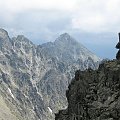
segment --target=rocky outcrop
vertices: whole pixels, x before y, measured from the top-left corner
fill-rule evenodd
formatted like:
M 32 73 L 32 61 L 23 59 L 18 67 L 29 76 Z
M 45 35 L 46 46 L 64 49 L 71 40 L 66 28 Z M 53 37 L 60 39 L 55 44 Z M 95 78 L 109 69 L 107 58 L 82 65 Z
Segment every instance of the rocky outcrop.
M 0 119 L 5 120 L 9 118 L 13 120 L 54 120 L 54 112 L 56 112 L 60 109 L 65 108 L 67 104 L 65 93 L 69 83 L 74 74 L 74 71 L 80 68 L 82 70 L 86 69 L 90 67 L 95 70 L 98 66 L 100 59 L 71 37 L 70 35 L 66 34 L 61 35 L 55 42 L 52 42 L 41 45 L 35 45 L 23 35 L 19 35 L 11 39 L 6 31 L 0 28 L 0 105 L 2 108 L 0 106 Z
M 69 88 L 66 92 L 66 94 L 68 102 L 68 108 L 64 110 L 58 111 L 60 112 L 56 114 L 56 116 L 55 120 L 119 120 L 120 118 L 120 62 L 116 60 L 112 60 L 114 61 L 108 61 L 104 62 L 99 66 L 98 70 L 94 70 L 90 69 L 83 71 L 79 71 L 81 70 L 76 71 L 75 77 L 72 81 L 68 88 Z

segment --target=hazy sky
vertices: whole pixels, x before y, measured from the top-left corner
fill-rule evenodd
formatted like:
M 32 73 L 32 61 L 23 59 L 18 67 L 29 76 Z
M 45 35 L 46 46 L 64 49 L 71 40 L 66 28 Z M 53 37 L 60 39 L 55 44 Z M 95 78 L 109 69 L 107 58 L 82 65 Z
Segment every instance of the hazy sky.
M 11 37 L 19 34 L 23 34 L 29 38 L 32 41 L 37 44 L 40 44 L 49 41 L 54 41 L 56 37 L 65 32 L 67 32 L 77 40 L 83 44 L 93 52 L 97 54 L 99 56 L 103 58 L 114 58 L 115 56 L 116 51 L 114 47 L 118 40 L 117 35 L 117 34 L 120 30 L 120 0 L 0 0 L 0 27 L 5 29 L 9 32 Z

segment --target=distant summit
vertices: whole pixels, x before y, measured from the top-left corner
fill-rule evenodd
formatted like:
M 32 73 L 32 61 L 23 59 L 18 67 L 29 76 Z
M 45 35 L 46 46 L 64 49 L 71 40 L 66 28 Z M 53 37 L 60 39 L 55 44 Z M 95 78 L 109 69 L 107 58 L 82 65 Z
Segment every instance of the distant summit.
M 66 40 L 70 39 L 71 37 L 68 33 L 64 33 L 60 35 L 59 38 L 66 38 Z
M 77 41 L 67 33 L 63 33 L 65 34 L 61 34 L 55 41 L 56 42 L 62 42 L 66 44 L 71 43 L 76 43 Z
M 67 33 L 64 33 L 59 36 L 63 36 L 66 37 L 64 36 L 69 37 L 71 36 Z
M 8 32 L 5 30 L 1 28 L 0 29 L 0 38 L 4 38 L 8 37 Z
M 65 34 L 61 34 L 55 41 L 55 42 L 52 43 L 52 42 L 48 44 L 49 43 L 44 44 L 43 47 L 44 49 L 48 51 L 48 55 L 51 55 L 49 56 L 54 57 L 60 60 L 66 62 L 64 63 L 69 63 L 69 64 L 78 61 L 76 60 L 80 60 L 85 61 L 89 59 L 87 58 L 91 58 L 94 62 L 100 61 L 100 57 L 99 59 L 97 56 L 87 49 L 87 48 L 77 41 L 67 33 L 63 33 Z

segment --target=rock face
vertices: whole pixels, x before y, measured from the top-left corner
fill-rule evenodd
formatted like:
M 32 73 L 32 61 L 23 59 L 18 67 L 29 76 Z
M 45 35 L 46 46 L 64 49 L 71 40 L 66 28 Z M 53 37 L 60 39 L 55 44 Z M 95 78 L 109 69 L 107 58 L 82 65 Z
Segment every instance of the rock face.
M 98 70 L 94 70 L 90 69 L 83 71 L 79 71 L 81 70 L 76 71 L 75 77 L 72 81 L 68 88 L 69 88 L 66 92 L 66 94 L 68 102 L 68 108 L 64 110 L 59 111 L 59 112 L 56 116 L 55 120 L 119 120 L 120 118 L 120 62 L 116 60 L 112 60 L 114 61 L 107 61 L 103 63 L 99 66 Z
M 77 42 L 70 36 L 66 33 L 61 35 L 56 41 L 52 43 L 48 43 L 41 45 L 35 45 L 25 37 L 23 35 L 19 35 L 11 39 L 6 31 L 0 28 L 0 119 L 5 120 L 54 120 L 54 112 L 57 112 L 58 109 L 62 109 L 66 107 L 67 101 L 66 102 L 65 92 L 67 88 L 71 78 L 73 77 L 75 70 L 79 69 L 83 70 L 88 68 L 97 69 L 100 59 L 88 50 L 82 45 Z

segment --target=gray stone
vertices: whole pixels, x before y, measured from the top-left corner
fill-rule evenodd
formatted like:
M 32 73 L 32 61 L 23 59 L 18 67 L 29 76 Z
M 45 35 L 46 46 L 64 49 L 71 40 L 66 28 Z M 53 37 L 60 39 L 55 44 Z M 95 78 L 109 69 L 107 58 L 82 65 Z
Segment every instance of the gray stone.
M 100 59 L 95 55 L 88 50 L 84 46 L 80 44 L 68 34 L 63 34 L 54 41 L 56 42 L 52 42 L 40 45 L 35 45 L 23 35 L 19 35 L 11 40 L 8 35 L 8 33 L 4 30 L 0 30 L 0 77 L 1 75 L 0 82 L 0 98 L 3 98 L 1 104 L 2 102 L 4 106 L 9 112 L 5 114 L 11 115 L 12 120 L 54 120 L 54 112 L 58 112 L 58 109 L 66 108 L 67 104 L 67 101 L 65 96 L 65 92 L 71 79 L 74 75 L 74 73 L 79 67 L 82 71 L 88 68 L 96 69 L 98 67 Z M 2 117 L 1 119 L 5 120 L 9 118 Z M 0 113 L 5 116 L 1 109 Z
M 76 71 L 75 78 L 71 83 L 68 88 L 69 88 L 66 92 L 66 94 L 68 102 L 68 108 L 65 110 L 60 110 L 59 113 L 56 114 L 55 120 L 119 120 L 120 118 L 120 63 L 116 60 L 112 60 L 114 61 L 106 61 L 97 69 L 99 70 L 89 70 L 89 69 L 85 71 Z

